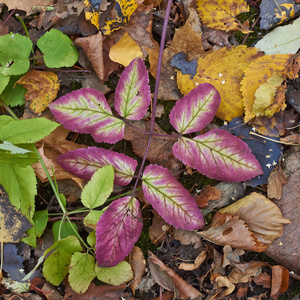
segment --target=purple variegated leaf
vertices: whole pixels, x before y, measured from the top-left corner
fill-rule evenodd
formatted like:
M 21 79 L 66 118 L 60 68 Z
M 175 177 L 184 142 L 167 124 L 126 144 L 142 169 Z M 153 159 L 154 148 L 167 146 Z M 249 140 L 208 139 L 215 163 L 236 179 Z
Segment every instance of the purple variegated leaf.
M 218 129 L 214 129 L 203 135 L 197 136 L 192 139 L 181 137 L 179 139 L 173 146 L 173 152 L 176 158 L 180 159 L 185 164 L 197 170 L 208 177 L 224 181 L 231 181 L 235 182 L 248 180 L 263 173 L 260 165 L 253 154 L 251 152 L 246 143 L 231 134 L 227 131 Z
M 125 186 L 130 183 L 134 174 L 137 164 L 136 160 L 121 153 L 116 152 L 96 147 L 90 147 L 88 148 L 83 148 L 68 152 L 57 157 L 57 162 L 67 171 L 79 177 L 87 180 L 91 179 L 91 178 L 95 171 L 107 165 L 112 165 L 115 171 L 115 178 L 114 183 L 117 185 Z
M 204 220 L 196 202 L 187 190 L 173 176 L 168 169 L 162 167 L 157 165 L 150 165 L 145 168 L 143 175 L 143 180 L 142 185 L 145 198 L 152 206 L 163 218 L 166 221 L 176 228 L 187 230 L 201 229 L 204 225 Z
M 180 100 L 177 101 L 169 116 L 171 125 L 180 133 L 185 134 L 194 132 L 199 131 L 209 124 L 213 119 L 218 108 L 220 104 L 221 99 L 220 95 L 218 91 L 213 85 L 208 83 L 204 83 L 199 85 L 191 91 L 185 96 Z
M 96 234 L 96 258 L 99 267 L 113 267 L 122 261 L 129 254 L 140 235 L 142 230 L 143 224 L 142 216 L 139 203 L 137 199 L 129 197 L 123 197 L 113 202 L 102 215 L 97 223 Z
M 121 120 L 113 116 L 112 112 L 103 94 L 97 90 L 89 88 L 84 88 L 72 92 L 60 98 L 49 106 L 53 114 L 60 123 L 66 128 L 75 132 L 91 134 L 95 141 L 100 142 L 115 143 L 123 138 L 124 135 L 125 123 Z
M 143 118 L 146 113 L 151 100 L 150 89 L 149 82 L 148 73 L 142 59 L 138 58 L 132 61 L 126 68 L 120 77 L 116 90 L 115 95 L 115 108 L 119 115 L 127 119 L 132 120 L 139 120 Z

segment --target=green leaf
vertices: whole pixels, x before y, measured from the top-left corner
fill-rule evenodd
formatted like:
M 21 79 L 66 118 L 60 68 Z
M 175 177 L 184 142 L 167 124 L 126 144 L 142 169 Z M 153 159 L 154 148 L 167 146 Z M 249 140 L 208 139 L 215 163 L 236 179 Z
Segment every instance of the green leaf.
M 35 226 L 34 225 L 36 235 L 37 237 L 41 237 L 47 225 L 48 221 L 48 210 L 43 210 L 41 211 L 36 211 L 33 218 Z
M 14 144 L 27 143 L 33 143 L 40 140 L 51 133 L 53 130 L 59 126 L 59 124 L 51 121 L 45 118 L 34 118 L 36 119 L 31 119 L 15 120 L 10 122 L 4 126 L 0 127 L 0 140 L 5 141 L 3 140 L 10 142 Z
M 28 59 L 32 48 L 32 43 L 30 39 L 24 36 L 17 34 L 10 33 L 4 36 L 0 36 L 0 74 L 5 76 L 12 75 L 17 75 L 26 73 L 28 71 L 30 64 Z
M 121 261 L 117 266 L 109 268 L 104 268 L 98 267 L 96 264 L 95 269 L 96 275 L 99 280 L 106 283 L 116 286 L 118 286 L 127 282 L 133 279 L 133 273 L 130 264 L 124 261 Z
M 25 215 L 32 223 L 32 218 L 34 213 L 35 207 L 35 203 L 34 198 L 37 193 L 36 184 L 37 184 L 35 174 L 31 166 L 21 167 L 17 165 L 11 165 L 6 163 L 0 162 L 0 185 L 2 185 L 8 194 L 11 203 L 16 207 L 21 210 L 22 214 Z
M 38 161 L 37 155 L 35 153 L 31 152 L 24 154 L 12 154 L 5 152 L 7 151 L 0 150 L 0 162 L 8 163 L 9 164 L 13 165 L 17 165 L 21 167 L 24 167 L 32 164 Z M 0 143 L 0 147 L 1 149 L 1 145 Z
M 95 268 L 95 258 L 92 256 L 86 253 L 81 253 L 77 252 L 72 255 L 69 273 L 68 280 L 70 284 L 70 285 L 75 292 L 80 294 L 85 292 L 88 288 L 92 280 L 95 278 L 96 274 L 94 270 Z
M 60 31 L 55 29 L 51 29 L 51 30 L 47 32 L 37 41 L 37 45 L 44 54 L 44 59 L 45 63 L 48 68 L 53 68 L 70 67 L 76 63 L 78 59 L 78 52 L 71 39 Z
M 72 223 L 72 227 L 69 222 L 64 222 L 58 221 L 53 224 L 52 231 L 54 236 L 54 240 L 55 242 L 58 241 L 59 231 L 60 229 L 60 238 L 62 239 L 72 235 L 75 236 L 75 234 L 74 230 L 76 230 L 76 232 L 78 232 L 76 224 Z
M 92 247 L 94 247 L 96 243 L 96 236 L 95 231 L 91 231 L 93 232 L 90 232 L 87 238 L 87 240 L 88 244 Z
M 43 274 L 46 279 L 51 283 L 57 286 L 60 284 L 68 273 L 69 266 L 72 254 L 75 252 L 82 251 L 82 248 L 78 239 L 74 236 L 70 236 L 66 238 L 61 240 L 60 240 L 53 245 L 45 251 L 44 256 L 54 249 L 56 250 L 45 260 L 43 268 Z
M 20 105 L 20 106 L 25 104 L 25 96 L 24 96 L 27 90 L 28 89 L 24 88 L 22 85 L 16 84 L 15 86 L 16 81 L 20 79 L 23 76 L 11 76 L 8 84 L 5 88 L 1 95 L 1 99 L 8 105 L 12 107 L 14 107 Z
M 11 117 L 6 115 L 1 115 L 0 118 L 0 128 L 1 128 L 5 125 L 6 125 L 11 122 L 15 120 Z
M 27 236 L 25 238 L 21 239 L 21 241 L 29 245 L 30 246 L 34 247 L 38 246 L 36 244 L 36 237 L 35 228 L 33 227 L 26 231 Z
M 10 77 L 9 76 L 5 76 L 1 74 L 0 75 L 0 94 L 2 93 L 8 84 L 10 79 Z M 2 95 L 1 98 L 3 101 Z
M 81 197 L 82 204 L 91 209 L 98 207 L 105 203 L 108 197 L 113 191 L 114 177 L 114 168 L 110 165 L 109 165 L 97 170 L 93 175 L 91 179 L 88 183 L 83 189 Z
M 96 230 L 96 226 L 101 216 L 107 208 L 107 207 L 100 211 L 96 210 L 91 210 L 87 216 L 85 217 L 83 221 L 85 225 L 95 230 Z
M 10 151 L 12 155 L 13 154 L 23 154 L 32 152 L 32 151 L 25 149 L 19 147 L 12 144 L 12 143 L 5 141 L 2 143 L 0 143 L 0 149 L 7 151 Z

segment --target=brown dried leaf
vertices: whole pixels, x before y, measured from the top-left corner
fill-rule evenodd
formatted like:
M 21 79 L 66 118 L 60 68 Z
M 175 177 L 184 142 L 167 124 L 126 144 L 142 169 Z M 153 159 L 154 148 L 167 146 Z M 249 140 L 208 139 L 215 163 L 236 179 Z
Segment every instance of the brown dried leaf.
M 51 6 L 52 6 L 54 1 L 52 0 L 21 0 L 23 1 L 15 0 L 2 0 L 4 1 L 0 1 L 8 6 L 8 10 L 16 9 L 26 11 L 27 13 L 27 15 L 31 13 L 34 6 L 44 7 Z
M 9 33 L 9 28 L 6 24 L 5 26 L 2 20 L 0 20 L 0 36 L 1 36 L 5 35 Z
M 223 254 L 224 252 L 223 258 L 223 262 L 222 266 L 225 267 L 228 265 L 232 265 L 240 263 L 240 256 L 241 256 L 246 253 L 245 252 L 243 249 L 236 249 L 233 251 L 231 246 L 229 245 L 225 245 L 223 249 Z
M 297 273 L 300 273 L 300 254 L 299 250 L 300 246 L 300 221 L 299 217 L 300 213 L 300 185 L 299 181 L 300 175 L 300 170 L 297 170 L 289 177 L 287 183 L 283 187 L 282 192 L 282 196 L 281 200 L 274 200 L 274 203 L 281 209 L 283 216 L 290 218 L 291 223 L 285 226 L 284 229 L 283 235 L 276 240 L 265 252 L 265 254 L 271 257 L 277 262 L 287 268 Z
M 283 218 L 280 209 L 270 200 L 264 196 L 258 193 L 254 192 L 249 195 L 239 200 L 233 204 L 218 211 L 221 213 L 229 213 L 239 217 L 239 218 L 245 222 L 249 228 L 253 233 L 258 241 L 263 244 L 270 244 L 283 233 L 284 224 L 288 224 L 291 222 L 287 219 Z
M 182 299 L 193 299 L 197 297 L 201 296 L 201 293 L 188 283 L 184 280 L 170 268 L 168 267 L 161 261 L 153 253 L 149 251 L 149 256 L 148 258 L 150 270 L 152 275 L 155 279 L 158 284 L 164 288 L 170 291 L 174 291 L 176 297 Z
M 272 280 L 271 297 L 273 300 L 277 300 L 278 296 L 281 294 L 282 294 L 288 289 L 289 285 L 289 271 L 285 268 L 279 265 L 275 265 L 277 266 L 272 266 Z
M 293 55 L 287 62 L 287 64 L 283 72 L 284 75 L 291 79 L 295 79 L 299 77 L 300 63 L 300 53 Z
M 249 263 L 239 264 L 235 264 L 235 267 L 233 268 L 228 276 L 228 278 L 231 282 L 236 284 L 239 283 L 245 283 L 249 282 L 251 277 L 256 277 L 259 272 L 262 266 L 268 265 L 267 264 L 267 263 L 259 261 L 250 261 Z
M 201 265 L 205 260 L 207 256 L 206 252 L 208 251 L 204 250 L 197 256 L 193 264 L 185 263 L 180 263 L 179 267 L 177 268 L 187 271 L 192 271 L 200 267 Z
M 200 209 L 204 208 L 208 206 L 209 201 L 216 201 L 220 200 L 221 192 L 215 187 L 214 186 L 212 187 L 208 185 L 202 189 L 200 194 L 195 197 L 195 201 L 196 201 Z
M 290 135 L 282 138 L 281 137 L 280 142 L 281 142 L 288 145 L 289 144 L 293 144 L 293 145 L 297 144 L 300 145 L 300 134 L 298 133 L 294 133 Z
M 172 150 L 173 145 L 177 138 L 172 139 L 168 139 L 160 137 L 153 137 L 148 154 L 147 155 L 147 159 L 152 163 L 156 163 L 161 165 L 169 169 L 171 173 L 176 174 L 181 167 L 182 163 L 174 157 Z M 141 157 L 143 157 L 148 141 L 148 136 L 141 132 L 136 130 L 130 126 L 126 126 L 124 138 L 132 143 L 133 151 Z M 150 131 L 151 121 L 149 120 L 143 120 L 139 121 L 135 121 L 133 125 L 145 131 Z M 160 134 L 166 134 L 156 123 L 154 127 L 154 132 Z
M 183 245 L 196 244 L 200 246 L 201 244 L 201 239 L 197 233 L 193 231 L 181 230 L 183 229 L 177 228 L 179 229 L 173 228 L 174 232 L 174 239 L 180 241 L 181 244 Z
M 220 294 L 219 299 L 221 299 L 226 296 L 230 294 L 234 291 L 235 287 L 235 285 L 229 281 L 229 280 L 226 276 L 216 275 L 214 276 L 214 280 L 216 284 L 216 286 L 219 290 L 217 293 L 217 295 Z M 221 288 L 225 287 L 226 289 L 224 290 Z
M 155 214 L 152 221 L 152 225 L 149 228 L 149 236 L 151 240 L 154 244 L 161 244 L 166 238 L 166 234 L 169 234 L 170 232 L 172 237 L 173 233 L 173 228 L 167 222 L 162 219 L 160 215 L 156 214 Z M 168 241 L 169 241 L 174 239 L 168 237 Z
M 142 250 L 138 247 L 134 246 L 130 254 L 130 263 L 133 271 L 134 277 L 134 278 L 130 286 L 134 293 L 136 288 L 140 282 L 145 271 L 146 265 L 146 261 L 143 254 Z
M 271 286 L 271 276 L 268 274 L 263 272 L 261 273 L 253 279 L 254 281 L 257 285 L 261 285 L 265 288 L 270 288 Z
M 213 51 L 218 50 L 224 47 L 224 45 L 227 49 L 231 49 L 231 45 L 229 41 L 229 37 L 232 36 L 232 33 L 229 33 L 222 30 L 208 28 L 207 26 L 203 25 L 202 28 L 203 28 L 202 41 L 204 50 L 208 50 L 212 49 Z
M 280 165 L 273 169 L 268 179 L 267 194 L 269 199 L 270 198 L 281 199 L 282 195 L 282 186 L 287 183 L 287 180 L 283 173 L 283 171 Z

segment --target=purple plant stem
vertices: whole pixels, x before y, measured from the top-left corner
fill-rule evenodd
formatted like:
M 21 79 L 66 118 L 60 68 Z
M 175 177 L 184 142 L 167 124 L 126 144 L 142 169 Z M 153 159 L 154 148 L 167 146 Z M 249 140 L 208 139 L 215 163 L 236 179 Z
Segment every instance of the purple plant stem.
M 149 137 L 147 145 L 141 165 L 133 188 L 131 198 L 133 198 L 135 193 L 136 188 L 142 173 L 143 169 L 149 149 L 153 134 L 154 130 L 155 120 L 156 109 L 157 105 L 158 95 L 160 76 L 161 71 L 163 54 L 165 41 L 168 22 L 171 8 L 172 0 L 168 0 L 163 27 L 160 45 L 160 48 L 158 62 L 155 87 L 153 103 L 151 122 L 151 127 L 149 135 Z
M 5 25 L 9 18 L 12 16 L 16 9 L 13 9 L 12 11 L 3 23 L 3 25 Z

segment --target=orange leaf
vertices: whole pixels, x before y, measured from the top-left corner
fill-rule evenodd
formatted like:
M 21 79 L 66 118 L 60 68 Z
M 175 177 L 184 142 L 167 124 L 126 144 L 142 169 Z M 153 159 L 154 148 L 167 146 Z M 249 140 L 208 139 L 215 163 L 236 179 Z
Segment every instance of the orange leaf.
M 289 285 L 289 271 L 285 268 L 279 265 L 277 265 L 272 267 L 272 279 L 271 298 L 274 300 L 276 300 L 279 295 L 282 294 L 288 289 Z
M 177 81 L 178 87 L 183 94 L 186 95 L 199 84 L 208 82 L 214 85 L 221 95 L 221 102 L 218 110 L 216 114 L 217 117 L 223 120 L 230 121 L 235 117 L 243 115 L 244 111 L 242 96 L 240 90 L 240 84 L 244 71 L 253 60 L 263 55 L 263 52 L 259 52 L 254 48 L 248 48 L 243 45 L 237 47 L 233 47 L 229 50 L 225 48 L 220 49 L 202 58 L 198 59 L 197 73 L 192 80 L 189 74 L 184 75 L 180 72 L 177 72 Z
M 219 29 L 227 31 L 234 30 L 239 30 L 245 33 L 251 32 L 246 24 L 241 24 L 239 20 L 235 17 L 241 13 L 249 11 L 249 7 L 245 0 L 237 0 L 233 1 L 227 0 L 197 0 L 197 6 L 201 20 L 210 28 Z
M 60 86 L 57 75 L 50 71 L 43 71 L 31 70 L 16 82 L 16 84 L 20 84 L 24 86 L 27 90 L 25 97 L 26 101 L 31 101 L 30 108 L 34 113 L 38 114 L 44 111 L 47 107 L 56 97 L 59 90 Z

